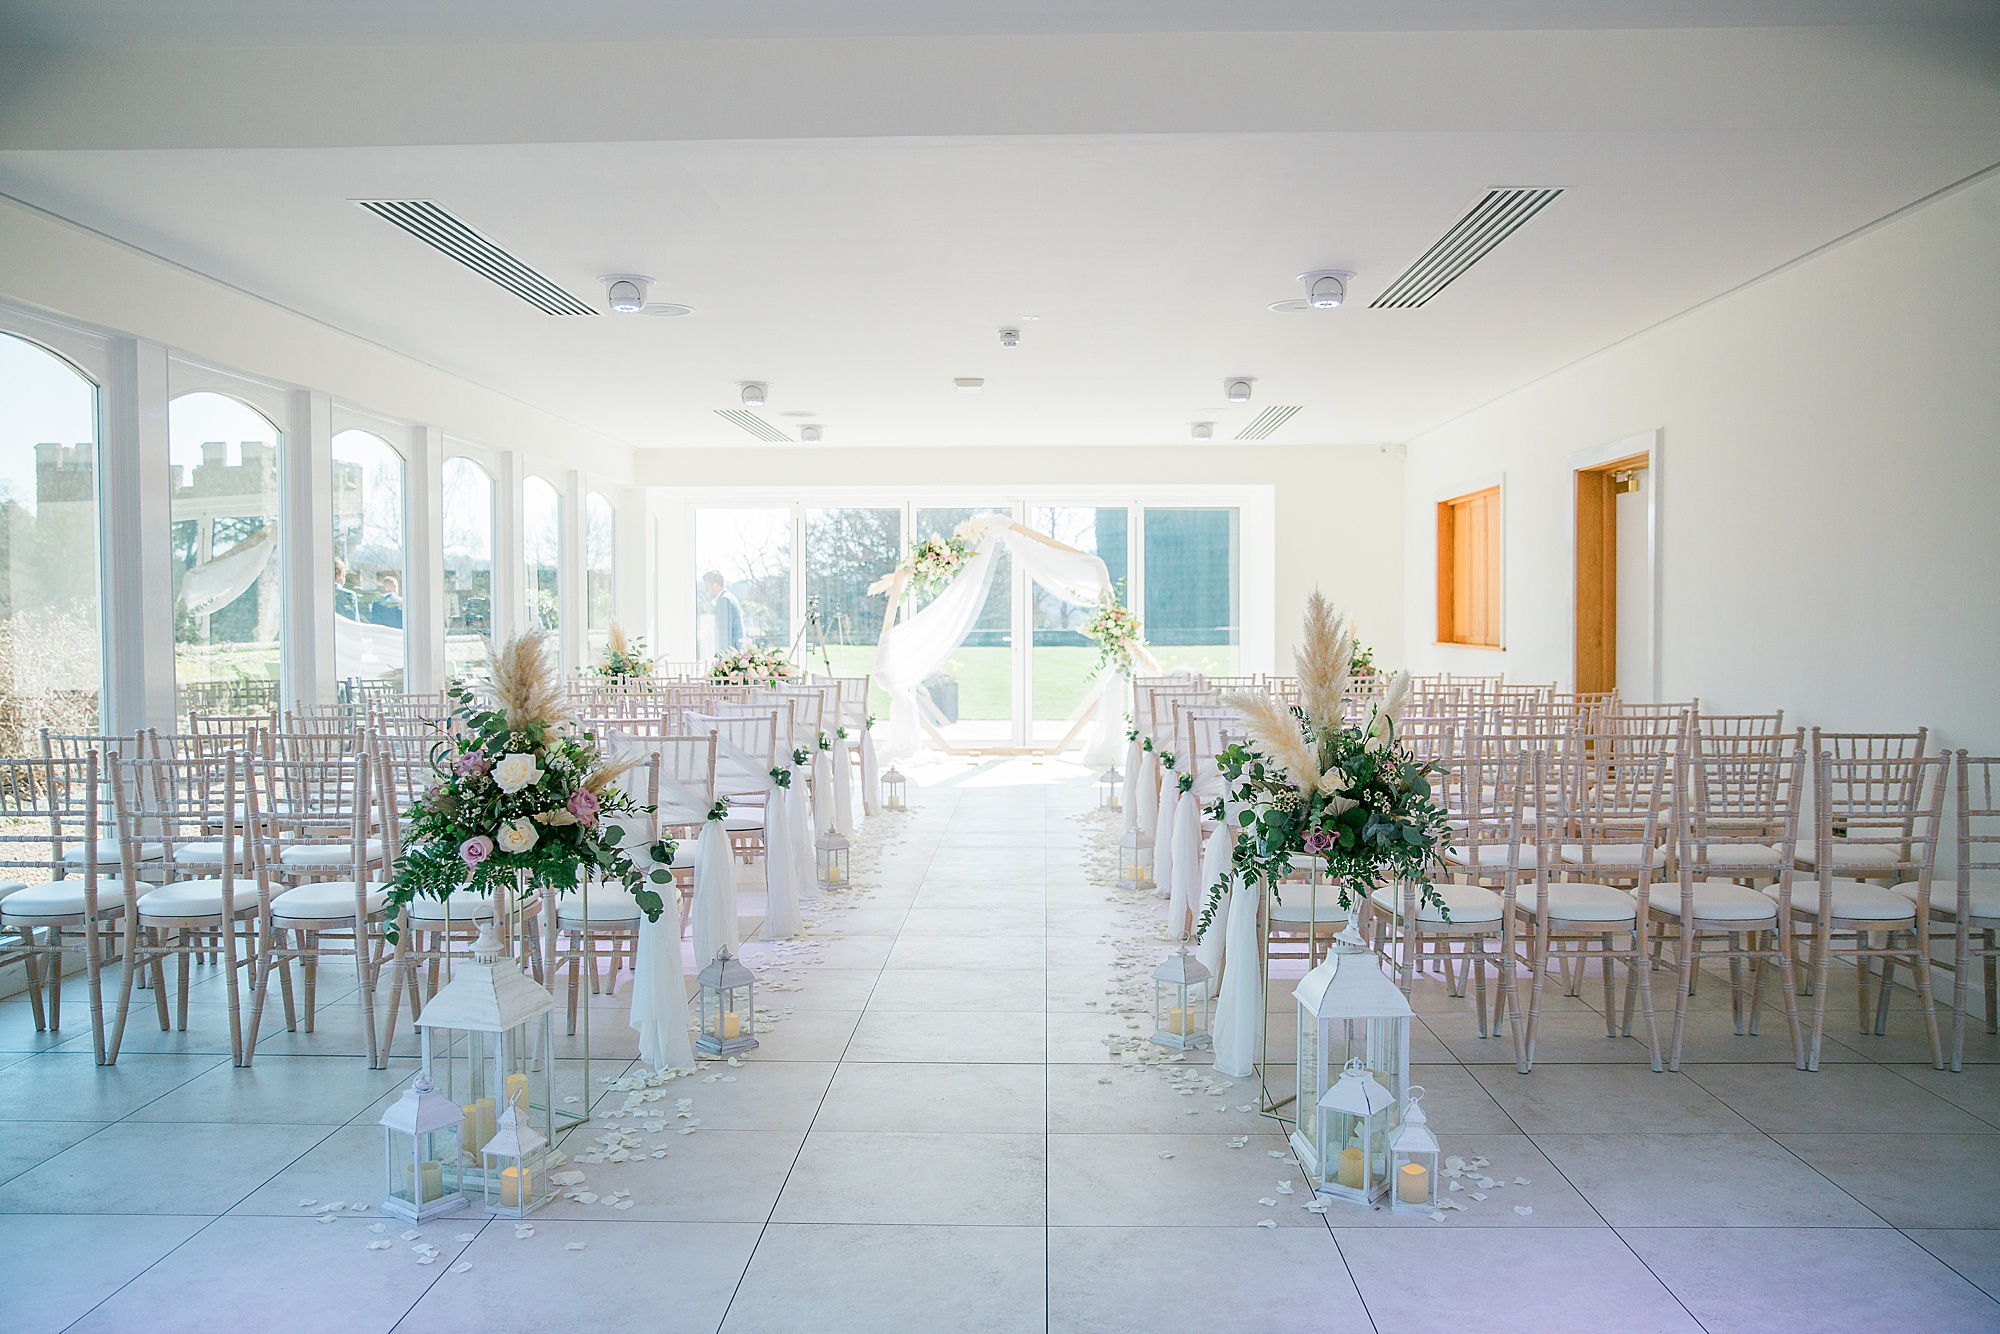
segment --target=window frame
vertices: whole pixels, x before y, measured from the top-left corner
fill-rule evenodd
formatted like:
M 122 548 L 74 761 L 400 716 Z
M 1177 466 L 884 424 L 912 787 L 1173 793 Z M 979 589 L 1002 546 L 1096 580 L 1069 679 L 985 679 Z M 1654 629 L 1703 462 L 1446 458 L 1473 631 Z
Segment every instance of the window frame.
M 1434 505 L 1436 555 L 1435 646 L 1505 652 L 1505 575 L 1506 489 L 1501 478 L 1492 478 L 1448 489 L 1437 498 Z M 1475 503 L 1490 507 L 1489 527 L 1483 554 L 1485 567 L 1479 589 L 1473 590 L 1473 609 L 1459 607 L 1457 587 L 1463 565 L 1458 534 L 1460 513 Z M 1491 640 L 1464 637 L 1467 620 L 1475 613 L 1491 624 Z

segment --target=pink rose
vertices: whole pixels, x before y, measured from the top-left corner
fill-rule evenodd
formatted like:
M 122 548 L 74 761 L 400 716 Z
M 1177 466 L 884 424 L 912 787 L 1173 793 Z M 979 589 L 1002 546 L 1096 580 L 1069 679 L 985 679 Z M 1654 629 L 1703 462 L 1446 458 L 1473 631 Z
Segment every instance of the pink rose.
M 585 828 L 595 825 L 600 807 L 599 799 L 587 789 L 579 788 L 572 795 L 566 804 L 569 811 Z
M 494 851 L 494 843 L 491 837 L 484 835 L 476 835 L 467 839 L 460 845 L 459 852 L 462 860 L 470 867 L 476 867 L 491 857 Z
M 1308 854 L 1318 856 L 1333 846 L 1334 837 L 1324 829 L 1314 828 L 1307 831 L 1302 840 L 1304 849 Z
M 462 776 L 483 775 L 488 772 L 490 765 L 488 758 L 483 752 L 475 750 L 460 755 L 456 765 L 457 772 Z

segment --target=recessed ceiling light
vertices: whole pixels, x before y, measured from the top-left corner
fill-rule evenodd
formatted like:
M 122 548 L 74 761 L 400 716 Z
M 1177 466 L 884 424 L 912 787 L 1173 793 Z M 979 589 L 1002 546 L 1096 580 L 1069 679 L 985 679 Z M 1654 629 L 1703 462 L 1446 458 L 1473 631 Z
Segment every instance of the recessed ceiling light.
M 961 377 L 954 380 L 955 387 L 962 393 L 979 393 L 985 384 L 983 378 L 969 377 Z
M 809 424 L 801 428 L 800 438 L 803 443 L 817 443 L 821 440 L 823 428 L 816 424 Z
M 756 408 L 764 406 L 767 400 L 767 385 L 760 382 L 746 382 L 741 385 L 741 399 L 744 406 L 750 408 Z
M 816 416 L 816 412 L 804 410 L 788 410 L 777 414 L 781 416 L 792 418 L 808 418 Z
M 998 331 L 1002 348 L 1013 348 L 1019 346 L 1020 332 L 1017 328 L 1009 327 Z
M 1308 286 L 1307 306 L 1315 310 L 1329 310 L 1337 308 L 1345 302 L 1347 283 L 1356 276 L 1353 271 L 1338 269 L 1307 271 L 1298 275 L 1298 280 Z
M 1232 403 L 1249 402 L 1255 377 L 1239 376 L 1226 378 L 1223 383 L 1226 399 Z
M 1191 426 L 1192 438 L 1196 440 L 1210 440 L 1213 436 L 1213 424 L 1208 422 L 1193 422 Z
M 607 301 L 611 311 L 622 314 L 635 314 L 642 310 L 646 303 L 646 296 L 653 282 L 652 277 L 636 274 L 609 274 L 600 276 L 599 281 L 606 285 Z
M 664 318 L 676 318 L 694 314 L 694 308 L 686 305 L 673 303 L 648 303 L 637 312 L 642 315 Z

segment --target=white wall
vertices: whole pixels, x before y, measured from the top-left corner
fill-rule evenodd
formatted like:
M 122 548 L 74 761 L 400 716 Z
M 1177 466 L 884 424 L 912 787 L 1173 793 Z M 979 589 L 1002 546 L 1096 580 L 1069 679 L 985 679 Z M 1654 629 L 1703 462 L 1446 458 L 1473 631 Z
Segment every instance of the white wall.
M 988 489 L 1002 486 L 1031 497 L 1038 486 L 1117 488 L 1141 483 L 1268 485 L 1274 487 L 1274 670 L 1288 672 L 1306 600 L 1316 587 L 1355 617 L 1363 643 L 1374 645 L 1383 664 L 1396 665 L 1402 644 L 1402 467 L 1393 448 L 1338 446 L 1229 446 L 1214 447 L 953 449 L 746 448 L 740 451 L 643 451 L 637 459 L 638 482 L 658 487 L 749 486 L 876 486 Z
M 1943 743 L 2000 752 L 2000 524 L 2000 176 L 1990 176 L 1778 274 L 1526 387 L 1410 442 L 1404 493 L 1406 657 L 1416 670 L 1503 671 L 1520 680 L 1572 680 L 1572 454 L 1654 430 L 1660 445 L 1649 482 L 1660 489 L 1660 684 L 1664 699 L 1696 696 L 1718 711 L 1785 709 L 1800 722 L 1862 731 L 1933 727 Z M 1504 484 L 1504 652 L 1435 646 L 1435 500 L 1465 481 L 1475 485 L 1498 474 Z

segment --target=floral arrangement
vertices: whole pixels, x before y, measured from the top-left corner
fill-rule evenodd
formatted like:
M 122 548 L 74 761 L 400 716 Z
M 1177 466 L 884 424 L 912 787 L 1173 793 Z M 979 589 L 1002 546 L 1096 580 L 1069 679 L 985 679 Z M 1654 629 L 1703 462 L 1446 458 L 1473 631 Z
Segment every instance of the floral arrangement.
M 1350 668 L 1350 676 L 1357 677 L 1372 675 L 1376 671 L 1372 647 L 1356 643 L 1353 650 Z
M 799 679 L 799 669 L 780 649 L 756 645 L 748 645 L 731 653 L 719 656 L 711 666 L 711 677 L 715 682 L 725 684 L 756 684 L 775 685 L 780 682 Z
M 1142 621 L 1132 610 L 1119 602 L 1115 593 L 1106 590 L 1081 629 L 1081 633 L 1099 642 L 1099 653 L 1094 669 L 1098 674 L 1109 670 L 1126 677 L 1134 673 L 1134 653 L 1141 636 Z
M 966 538 L 956 531 L 947 537 L 929 536 L 914 545 L 900 568 L 907 571 L 910 586 L 923 595 L 933 593 L 949 583 L 971 555 L 972 547 Z
M 595 668 L 596 675 L 619 680 L 626 680 L 652 676 L 653 664 L 645 655 L 644 638 L 628 639 L 620 623 L 614 619 L 609 623 L 605 655 Z
M 1396 737 L 1396 728 L 1412 692 L 1408 673 L 1398 673 L 1364 727 L 1346 723 L 1343 708 L 1352 666 L 1353 635 L 1344 617 L 1336 618 L 1317 591 L 1308 604 L 1304 648 L 1297 655 L 1302 705 L 1288 710 L 1263 694 L 1236 694 L 1227 701 L 1241 711 L 1250 740 L 1230 744 L 1216 759 L 1227 786 L 1222 812 L 1234 806 L 1240 833 L 1233 851 L 1233 869 L 1248 884 L 1259 880 L 1273 889 L 1291 870 L 1292 856 L 1323 857 L 1345 908 L 1392 881 L 1416 881 L 1425 904 L 1444 910 L 1434 882 L 1449 835 L 1446 813 L 1433 796 L 1429 778 L 1442 770 L 1413 757 Z M 1198 929 L 1205 931 L 1218 908 L 1227 882 L 1212 886 Z
M 566 709 L 560 676 L 544 651 L 544 634 L 536 630 L 515 638 L 489 661 L 497 708 L 485 709 L 463 685 L 450 687 L 454 727 L 431 761 L 438 778 L 406 814 L 410 827 L 387 891 L 391 940 L 402 908 L 420 895 L 442 901 L 461 889 L 483 894 L 525 872 L 533 885 L 573 890 L 587 875 L 624 884 L 651 921 L 659 919 L 665 903 L 655 886 L 670 884 L 674 842 L 662 838 L 649 848 L 655 867 L 642 871 L 623 846 L 627 833 L 621 821 L 650 814 L 614 784 L 632 763 L 606 760 L 590 734 L 577 731 Z

